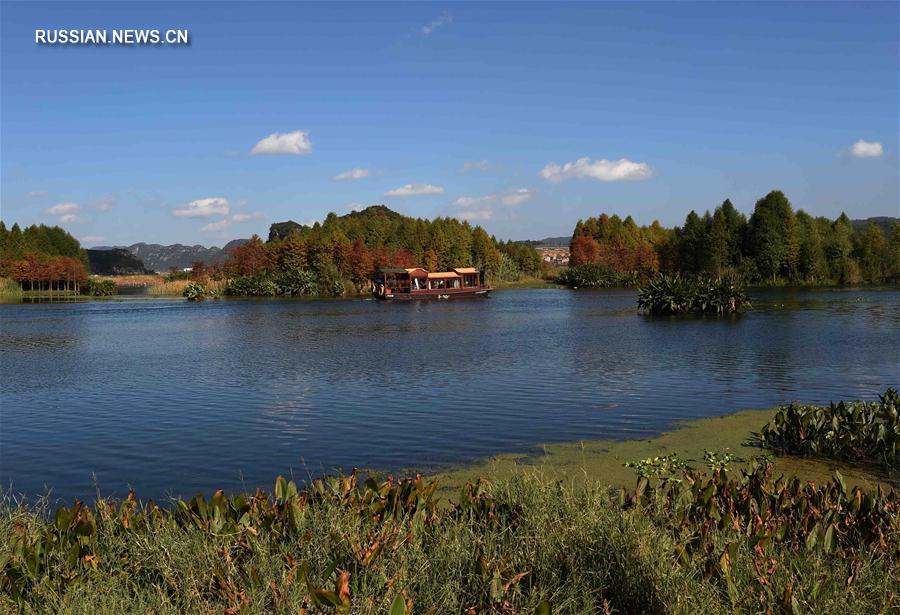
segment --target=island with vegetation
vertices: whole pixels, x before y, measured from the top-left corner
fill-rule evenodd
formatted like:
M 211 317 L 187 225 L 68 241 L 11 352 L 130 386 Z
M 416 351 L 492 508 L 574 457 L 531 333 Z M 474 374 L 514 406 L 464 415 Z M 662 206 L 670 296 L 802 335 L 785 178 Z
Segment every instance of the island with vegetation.
M 810 612 L 889 613 L 900 606 L 900 500 L 894 487 L 900 439 L 896 390 L 889 390 L 875 403 L 850 402 L 826 407 L 794 407 L 705 420 L 715 432 L 744 440 L 733 449 L 696 451 L 707 442 L 691 426 L 685 427 L 693 455 L 675 452 L 642 459 L 612 457 L 648 443 L 619 442 L 620 449 L 599 447 L 600 465 L 582 453 L 579 472 L 531 457 L 531 463 L 457 470 L 455 477 L 400 479 L 354 473 L 317 479 L 304 486 L 278 476 L 272 492 L 203 495 L 161 503 L 139 500 L 133 492 L 123 500 L 99 499 L 91 506 L 78 502 L 51 510 L 47 499 L 31 504 L 7 500 L 0 515 L 0 607 L 6 612 L 56 612 L 391 613 L 633 613 Z M 817 482 L 805 479 L 827 475 L 780 464 L 783 456 L 876 463 L 874 476 L 850 465 Z M 588 468 L 616 466 L 633 474 L 629 484 Z M 678 430 L 649 443 L 656 450 L 678 443 Z M 733 428 L 740 424 L 756 424 L 754 433 Z M 448 498 L 441 482 L 457 486 Z M 795 426 L 799 424 L 817 424 L 809 433 Z M 714 421 L 732 421 L 727 431 Z

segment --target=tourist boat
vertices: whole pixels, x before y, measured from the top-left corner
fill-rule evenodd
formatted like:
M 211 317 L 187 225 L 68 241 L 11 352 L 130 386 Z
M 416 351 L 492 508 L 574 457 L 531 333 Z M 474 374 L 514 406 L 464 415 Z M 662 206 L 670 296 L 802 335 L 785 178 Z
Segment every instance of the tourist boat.
M 436 299 L 442 300 L 471 297 L 487 297 L 492 289 L 484 284 L 482 273 L 477 268 L 469 267 L 467 268 L 457 268 L 443 272 L 430 272 L 421 268 L 411 268 L 381 269 L 372 276 L 373 294 L 377 299 L 388 300 Z

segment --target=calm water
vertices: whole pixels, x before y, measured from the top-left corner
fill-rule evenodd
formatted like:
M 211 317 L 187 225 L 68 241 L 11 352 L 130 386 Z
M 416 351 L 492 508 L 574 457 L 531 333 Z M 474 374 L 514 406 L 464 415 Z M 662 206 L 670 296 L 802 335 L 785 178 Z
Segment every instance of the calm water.
M 499 292 L 487 300 L 394 305 L 367 301 L 212 301 L 201 304 L 165 300 L 0 306 L 0 481 L 14 490 L 34 494 L 51 487 L 57 497 L 91 497 L 97 484 L 104 494 L 123 494 L 130 484 L 144 497 L 271 484 L 278 472 L 302 477 L 339 467 L 432 468 L 551 441 L 650 435 L 676 420 L 775 405 L 794 399 L 817 403 L 842 398 L 869 398 L 899 380 L 900 291 L 772 291 L 755 293 L 757 310 L 737 319 L 655 319 L 636 314 L 632 291 L 523 290 Z

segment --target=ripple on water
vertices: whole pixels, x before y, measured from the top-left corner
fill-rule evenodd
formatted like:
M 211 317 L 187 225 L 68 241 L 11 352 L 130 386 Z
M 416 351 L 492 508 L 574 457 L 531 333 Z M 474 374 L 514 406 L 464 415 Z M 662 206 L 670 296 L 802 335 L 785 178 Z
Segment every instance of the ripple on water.
M 489 300 L 393 305 L 370 301 L 218 301 L 198 305 L 176 300 L 0 306 L 0 379 L 2 410 L 0 437 L 0 481 L 32 494 L 51 484 L 62 497 L 90 497 L 96 480 L 104 492 L 122 493 L 132 485 L 145 497 L 266 484 L 278 473 L 306 473 L 351 466 L 393 469 L 442 465 L 554 441 L 617 437 L 645 437 L 679 420 L 800 400 L 819 403 L 848 397 L 873 397 L 879 390 L 898 383 L 897 354 L 900 292 L 855 290 L 846 292 L 762 290 L 754 311 L 740 318 L 652 318 L 636 314 L 633 291 L 580 292 L 540 290 L 496 292 Z

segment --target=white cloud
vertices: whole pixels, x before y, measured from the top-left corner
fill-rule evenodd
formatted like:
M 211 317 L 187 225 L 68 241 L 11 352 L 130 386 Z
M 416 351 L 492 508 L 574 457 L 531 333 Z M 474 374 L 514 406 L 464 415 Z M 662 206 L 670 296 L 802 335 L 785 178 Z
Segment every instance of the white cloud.
M 48 214 L 55 216 L 62 216 L 68 214 L 73 214 L 79 210 L 79 205 L 71 202 L 67 202 L 54 205 L 46 210 Z
M 332 178 L 336 181 L 353 181 L 363 179 L 369 177 L 371 173 L 369 169 L 363 168 L 354 168 L 348 171 L 342 172 Z
M 48 193 L 45 191 L 31 191 L 27 193 L 27 196 L 31 198 L 43 198 L 48 196 Z
M 76 221 L 77 221 L 77 216 L 74 214 L 64 214 L 66 215 L 62 215 L 59 219 L 59 222 L 64 223 L 72 223 Z
M 403 197 L 439 194 L 445 192 L 443 187 L 430 184 L 416 183 L 418 184 L 406 184 L 398 188 L 386 192 L 384 196 L 397 197 Z
M 357 212 L 362 211 L 368 207 L 366 204 L 362 203 L 355 202 L 347 205 L 346 204 L 346 208 L 353 212 Z
M 464 196 L 455 200 L 451 205 L 457 209 L 456 215 L 463 219 L 474 222 L 492 220 L 502 207 L 510 208 L 522 204 L 533 197 L 533 192 L 525 188 L 519 188 L 477 197 Z
M 532 193 L 527 189 L 521 188 L 519 189 L 510 191 L 501 195 L 500 200 L 501 204 L 513 206 L 518 205 L 528 200 L 532 197 Z
M 96 243 L 104 241 L 106 239 L 104 236 L 94 235 L 88 235 L 79 238 L 80 242 L 85 243 Z
M 230 211 L 230 207 L 229 203 L 225 198 L 217 197 L 211 197 L 192 201 L 183 208 L 171 210 L 174 215 L 180 217 L 206 217 L 218 215 L 227 215 Z
M 281 133 L 274 133 L 259 141 L 251 150 L 251 155 L 268 154 L 306 155 L 312 153 L 312 145 L 307 132 L 298 130 L 293 132 Z
M 93 205 L 96 210 L 101 211 L 106 211 L 110 210 L 115 202 L 115 199 L 112 197 L 104 197 L 100 199 Z
M 261 212 L 254 212 L 252 213 L 239 213 L 232 215 L 232 221 L 240 223 L 264 218 L 264 214 Z
M 228 229 L 231 225 L 231 221 L 227 218 L 225 219 L 207 224 L 200 229 L 200 232 L 205 233 L 220 233 Z
M 883 147 L 882 143 L 876 141 L 870 142 L 861 139 L 854 143 L 850 151 L 851 155 L 858 158 L 882 157 L 883 153 Z
M 602 159 L 593 161 L 587 157 L 583 157 L 573 162 L 568 162 L 563 165 L 559 165 L 553 162 L 549 163 L 540 171 L 539 175 L 549 182 L 556 183 L 569 179 L 586 177 L 606 182 L 623 181 L 634 181 L 648 179 L 652 174 L 652 169 L 647 163 L 631 161 L 627 159 L 612 160 Z
M 479 161 L 468 161 L 464 163 L 462 168 L 462 172 L 478 171 L 485 172 L 489 170 L 491 165 L 488 160 L 483 160 Z
M 424 36 L 428 36 L 434 32 L 437 29 L 445 25 L 452 23 L 452 14 L 444 12 L 438 19 L 432 21 L 421 28 L 421 32 Z

